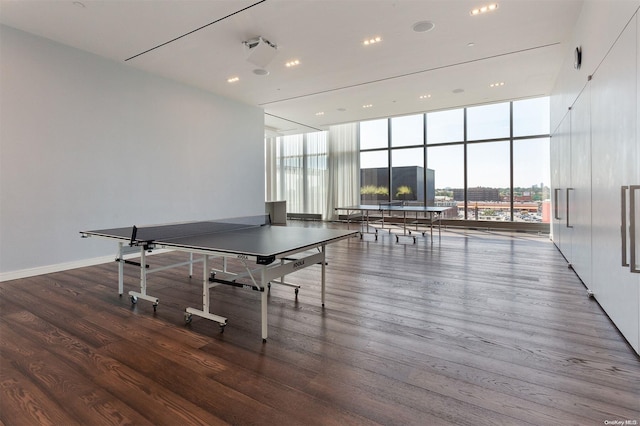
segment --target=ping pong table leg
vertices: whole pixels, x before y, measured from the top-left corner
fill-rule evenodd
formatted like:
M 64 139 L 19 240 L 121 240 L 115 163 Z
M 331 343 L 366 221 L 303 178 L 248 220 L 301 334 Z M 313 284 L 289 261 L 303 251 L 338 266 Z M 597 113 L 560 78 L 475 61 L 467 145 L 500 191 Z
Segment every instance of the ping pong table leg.
M 123 256 L 123 242 L 118 242 L 118 257 L 117 255 L 118 262 L 118 292 L 121 297 L 123 294 L 124 266 L 125 262 Z
M 219 324 L 221 333 L 224 332 L 227 322 L 227 318 L 214 314 L 210 312 L 210 288 L 215 284 L 211 284 L 210 277 L 209 256 L 205 254 L 203 258 L 202 299 L 202 310 L 189 307 L 185 309 L 185 321 L 187 324 L 191 323 L 193 314 L 197 316 L 217 322 Z
M 433 213 L 431 213 L 430 216 L 430 223 L 431 239 L 431 243 L 433 243 Z
M 321 248 L 322 255 L 321 270 L 321 302 L 323 308 L 325 305 L 325 286 L 326 268 L 325 253 L 326 245 L 322 245 Z
M 406 217 L 406 211 L 403 210 L 403 235 L 407 235 Z
M 210 302 L 209 291 L 209 256 L 205 254 L 203 260 L 203 283 L 202 300 L 203 312 L 210 312 L 209 306 Z
M 154 311 L 155 312 L 157 307 L 159 303 L 159 299 L 153 296 L 147 295 L 147 275 L 146 254 L 146 250 L 145 246 L 140 246 L 140 292 L 133 291 L 129 291 L 130 299 L 132 304 L 136 304 L 139 298 L 145 300 L 152 302 Z
M 265 274 L 267 269 L 266 267 L 261 269 L 261 284 L 262 288 L 261 297 L 261 318 L 262 336 L 263 342 L 266 342 L 268 335 L 268 329 L 267 302 L 267 298 L 268 292 L 265 290 L 268 284 L 268 281 Z
M 141 287 L 140 293 L 146 296 L 146 254 L 144 246 L 141 246 L 140 267 L 141 272 L 140 277 L 140 289 Z

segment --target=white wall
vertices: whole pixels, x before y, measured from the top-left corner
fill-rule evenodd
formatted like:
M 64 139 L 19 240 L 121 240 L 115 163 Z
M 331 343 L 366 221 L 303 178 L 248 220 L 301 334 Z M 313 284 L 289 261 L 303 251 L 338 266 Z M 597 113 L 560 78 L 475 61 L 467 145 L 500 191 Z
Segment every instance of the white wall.
M 589 76 L 594 74 L 618 36 L 640 6 L 640 0 L 585 0 L 583 8 L 579 17 L 566 53 L 564 61 L 550 97 L 551 124 L 551 133 L 553 133 L 568 110 L 572 106 L 587 83 Z M 574 67 L 574 51 L 577 46 L 582 48 L 582 66 L 577 71 Z
M 264 183 L 263 110 L 233 101 L 134 69 L 126 65 L 109 60 L 4 26 L 0 26 L 0 52 L 2 63 L 0 79 L 0 281 L 89 263 L 107 255 L 114 257 L 115 244 L 95 239 L 81 239 L 78 231 L 113 227 L 257 214 L 264 213 Z

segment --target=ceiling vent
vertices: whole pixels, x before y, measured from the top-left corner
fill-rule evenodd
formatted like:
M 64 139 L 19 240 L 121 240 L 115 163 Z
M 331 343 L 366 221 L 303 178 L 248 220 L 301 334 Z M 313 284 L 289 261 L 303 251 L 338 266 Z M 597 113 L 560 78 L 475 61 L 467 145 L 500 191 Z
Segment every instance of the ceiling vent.
M 263 69 L 265 69 L 271 62 L 277 54 L 277 47 L 276 45 L 261 37 L 257 37 L 257 38 L 242 42 L 245 48 L 246 57 L 247 61 Z

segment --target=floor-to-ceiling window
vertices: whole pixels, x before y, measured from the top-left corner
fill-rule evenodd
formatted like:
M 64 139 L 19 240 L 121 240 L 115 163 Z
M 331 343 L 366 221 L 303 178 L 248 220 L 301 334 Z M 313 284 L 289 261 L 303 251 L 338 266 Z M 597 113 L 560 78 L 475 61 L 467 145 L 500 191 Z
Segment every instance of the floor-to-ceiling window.
M 424 114 L 415 115 L 392 118 L 390 122 L 391 162 L 391 177 L 390 186 L 392 199 L 405 201 L 409 203 L 425 204 L 425 190 L 424 183 L 426 182 L 424 164 Z
M 513 102 L 513 159 L 514 215 L 521 220 L 526 221 L 550 223 L 550 139 L 549 135 L 550 125 L 549 98 L 537 98 Z M 537 215 L 522 208 L 519 213 L 517 208 L 531 202 L 539 204 L 541 208 Z
M 452 208 L 447 213 L 447 218 L 469 220 L 549 223 L 549 99 L 545 97 L 367 121 L 359 123 L 358 135 L 360 167 L 360 202 L 366 204 L 401 200 L 408 204 L 448 206 Z M 328 183 L 327 131 L 267 139 L 267 199 L 287 200 L 288 212 L 326 214 L 327 198 L 329 192 Z M 357 159 L 358 151 L 354 143 L 353 152 Z M 334 185 L 341 185 L 339 179 L 333 179 Z
M 361 195 L 362 202 L 369 203 L 388 200 L 390 193 L 389 148 L 388 143 L 389 139 L 388 135 L 389 131 L 388 120 L 382 119 L 360 123 L 359 137 L 360 151 L 360 159 L 361 169 L 360 173 Z
M 411 203 L 452 207 L 451 217 L 469 220 L 532 222 L 549 223 L 549 98 L 537 98 L 526 100 L 485 105 L 365 122 L 360 123 L 361 177 L 361 202 L 402 200 Z M 369 195 L 376 190 L 376 197 Z

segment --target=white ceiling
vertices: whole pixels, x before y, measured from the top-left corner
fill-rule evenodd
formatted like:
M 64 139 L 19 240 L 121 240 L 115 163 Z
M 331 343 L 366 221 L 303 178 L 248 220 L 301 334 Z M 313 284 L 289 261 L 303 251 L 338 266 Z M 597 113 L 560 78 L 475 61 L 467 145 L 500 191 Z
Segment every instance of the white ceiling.
M 530 97 L 549 95 L 562 62 L 571 48 L 567 43 L 582 6 L 582 0 L 500 0 L 497 11 L 472 17 L 469 10 L 490 2 L 481 0 L 106 0 L 0 0 L 0 23 L 44 37 L 156 74 L 234 99 L 264 108 L 266 131 L 287 134 L 326 129 L 333 124 Z M 256 66 L 247 61 L 246 49 L 242 42 L 260 36 L 278 46 L 275 58 L 267 67 L 269 75 L 261 76 L 252 73 Z M 413 23 L 427 20 L 436 24 L 432 31 L 419 33 L 412 30 Z M 364 47 L 363 40 L 379 35 L 383 42 Z M 284 63 L 298 58 L 300 66 L 287 68 Z M 240 80 L 232 85 L 226 80 L 237 75 Z M 504 86 L 490 88 L 493 82 L 504 82 Z M 427 99 L 419 99 L 424 94 L 432 95 Z

